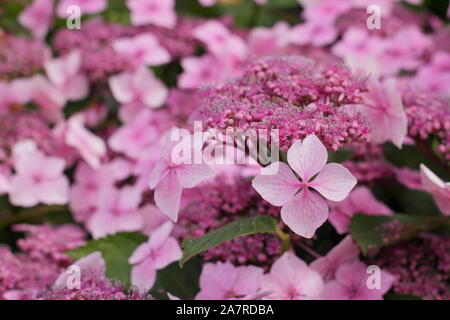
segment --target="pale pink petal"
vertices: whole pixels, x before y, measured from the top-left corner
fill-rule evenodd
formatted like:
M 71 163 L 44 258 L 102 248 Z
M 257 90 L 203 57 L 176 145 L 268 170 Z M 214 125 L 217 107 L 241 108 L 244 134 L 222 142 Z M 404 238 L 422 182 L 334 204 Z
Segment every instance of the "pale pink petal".
M 450 215 L 450 189 L 447 184 L 443 182 L 440 178 L 424 165 L 422 164 L 420 167 L 421 178 L 422 184 L 425 190 L 431 193 L 438 207 L 442 212 L 442 213 L 446 215 Z
M 246 296 L 256 294 L 260 287 L 264 271 L 263 269 L 255 266 L 244 266 L 237 268 L 237 276 L 236 281 L 234 287 L 234 291 L 237 295 L 242 296 Z
M 445 183 L 435 174 L 427 167 L 421 163 L 420 167 L 421 181 L 425 190 L 431 193 L 433 193 L 440 192 L 444 187 L 445 189 Z
M 33 181 L 31 177 L 27 176 L 16 175 L 11 178 L 11 189 L 9 195 L 9 199 L 12 204 L 16 206 L 31 207 L 37 205 L 39 201 Z
M 121 73 L 121 74 L 110 77 L 108 82 L 113 95 L 115 99 L 119 102 L 123 104 L 131 103 L 135 99 L 135 95 L 134 90 L 132 86 L 132 78 L 130 73 Z
M 27 28 L 32 33 L 35 38 L 42 39 L 45 37 L 52 22 L 53 14 L 53 0 L 34 0 L 33 3 L 26 7 L 20 14 L 18 19 L 21 25 Z
M 140 211 L 143 217 L 144 223 L 143 221 L 143 225 L 142 232 L 147 235 L 148 235 L 152 234 L 155 230 L 163 224 L 168 221 L 168 217 L 161 212 L 157 207 L 152 204 L 148 204 L 141 208 L 140 207 Z
M 141 230 L 143 226 L 143 218 L 141 214 L 137 211 L 138 212 L 132 212 L 122 215 L 120 215 L 117 219 L 117 229 L 113 231 L 115 232 L 133 232 Z
M 352 261 L 343 264 L 337 269 L 335 277 L 338 282 L 348 287 L 358 287 L 363 284 L 366 285 L 367 275 L 367 266 L 363 263 L 357 260 Z
M 297 140 L 289 149 L 287 155 L 288 162 L 290 166 L 300 177 L 305 184 L 307 182 L 325 166 L 328 156 L 326 148 L 320 140 L 314 135 L 310 135 L 301 142 Z
M 151 173 L 149 181 L 149 186 L 151 189 L 155 189 L 158 184 L 168 175 L 170 168 L 169 170 L 169 165 L 165 159 L 160 159 L 156 164 Z
M 325 197 L 330 200 L 336 201 L 340 201 L 346 198 L 357 182 L 356 178 L 343 165 L 335 163 L 328 163 L 313 181 L 308 185 L 316 190 Z
M 85 128 L 82 120 L 74 117 L 68 120 L 68 126 L 65 138 L 66 143 L 70 146 L 74 147 L 78 151 L 82 157 L 91 167 L 96 168 L 100 168 L 100 160 L 106 153 L 106 146 L 103 140 L 99 137 L 95 135 Z
M 350 223 L 350 217 L 340 210 L 336 208 L 330 209 L 330 213 L 328 219 L 329 221 L 333 226 L 336 230 L 337 233 L 342 234 L 343 234 L 349 231 L 348 230 Z
M 150 235 L 149 246 L 154 250 L 159 250 L 159 249 L 169 237 L 174 227 L 172 222 L 168 221 L 163 224 Z
M 182 187 L 181 186 L 181 181 L 173 170 L 170 170 L 165 178 L 161 180 L 159 184 L 156 186 L 154 196 L 155 202 L 158 208 L 169 217 L 172 221 L 177 222 L 178 218 L 178 212 L 180 204 L 181 198 Z
M 306 238 L 311 238 L 314 234 L 317 228 L 321 226 L 327 219 L 329 211 L 326 201 L 319 195 L 305 188 L 291 200 L 284 204 L 281 210 L 281 216 L 283 221 L 296 233 Z
M 357 300 L 383 300 L 383 295 L 389 291 L 394 283 L 396 279 L 393 275 L 386 271 L 381 270 L 380 277 L 380 288 L 368 288 L 367 283 L 363 283 L 360 287 L 357 295 L 352 299 Z M 371 276 L 368 273 L 367 276 Z
M 112 215 L 107 212 L 98 212 L 92 215 L 91 215 L 89 219 L 87 220 L 86 227 L 89 231 L 94 239 L 98 239 L 106 236 L 106 235 L 114 233 L 117 227 L 117 219 Z
M 309 268 L 306 263 L 290 252 L 286 252 L 273 264 L 269 275 L 266 275 L 262 281 L 261 290 L 271 292 L 271 294 L 266 298 L 273 299 L 306 299 L 316 297 L 321 293 L 323 286 L 323 282 L 319 274 L 315 271 Z
M 38 193 L 39 198 L 41 202 L 50 205 L 62 205 L 68 203 L 69 199 L 69 182 L 65 176 L 58 177 L 60 178 L 47 181 L 43 183 L 39 186 Z
M 349 234 L 325 256 L 317 259 L 310 264 L 311 268 L 317 271 L 321 274 L 325 281 L 335 278 L 335 273 L 338 267 L 345 262 L 352 261 L 357 259 L 360 251 L 358 247 L 354 242 L 351 236 Z
M 175 170 L 181 182 L 181 186 L 184 188 L 191 188 L 195 186 L 204 180 L 205 180 L 214 176 L 214 171 L 206 164 L 183 164 L 178 166 L 177 166 Z
M 217 263 L 206 263 L 203 267 L 200 277 L 199 283 L 200 287 L 200 291 L 196 297 L 196 300 L 203 300 L 226 299 L 226 293 L 231 290 L 235 282 L 237 277 L 236 268 L 232 264 L 228 262 L 223 263 L 219 262 Z
M 150 245 L 148 241 L 138 246 L 131 256 L 130 256 L 128 260 L 129 264 L 136 264 L 141 262 L 150 255 L 152 250 Z
M 139 264 L 132 267 L 131 274 L 131 281 L 132 285 L 136 287 L 141 293 L 145 293 L 149 291 L 153 286 L 155 282 L 156 278 L 156 270 L 153 263 L 152 259 L 148 258 Z
M 301 184 L 295 176 L 289 166 L 281 162 L 277 162 L 268 166 L 266 170 L 269 170 L 278 166 L 278 172 L 274 175 L 259 175 L 254 178 L 252 182 L 253 188 L 267 201 L 276 206 L 281 206 L 293 198 L 300 188 Z
M 178 242 L 175 238 L 168 238 L 162 245 L 155 253 L 154 267 L 158 270 L 164 268 L 173 262 L 180 260 L 183 254 Z
M 345 286 L 334 280 L 331 280 L 326 283 L 324 287 L 323 291 L 321 295 L 321 299 L 328 300 L 348 300 L 350 296 L 349 292 L 346 286 Z

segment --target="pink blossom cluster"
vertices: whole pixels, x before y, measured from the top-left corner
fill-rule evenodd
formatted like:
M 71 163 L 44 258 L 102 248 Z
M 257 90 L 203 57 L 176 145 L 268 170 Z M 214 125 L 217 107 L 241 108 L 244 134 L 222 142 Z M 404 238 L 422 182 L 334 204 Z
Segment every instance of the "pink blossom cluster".
M 21 299 L 32 299 L 38 291 L 45 289 L 55 281 L 59 274 L 65 271 L 65 268 L 69 266 L 73 260 L 69 256 L 65 254 L 65 251 L 77 248 L 85 243 L 86 234 L 83 230 L 75 225 L 63 225 L 55 227 L 48 225 L 33 225 L 23 224 L 14 226 L 14 230 L 18 232 L 24 232 L 26 237 L 18 240 L 17 245 L 22 251 L 19 253 L 13 253 L 9 248 L 2 246 L 0 249 L 2 259 L 0 261 L 0 299 L 8 299 L 12 300 Z
M 346 105 L 358 104 L 362 102 L 362 92 L 366 91 L 365 79 L 351 74 L 346 68 L 336 65 L 323 65 L 297 57 L 292 56 L 267 58 L 254 62 L 247 67 L 242 78 L 234 82 L 206 89 L 202 94 L 204 98 L 201 111 L 206 120 L 206 126 L 223 130 L 231 127 L 244 131 L 251 129 L 278 129 L 280 133 L 279 142 L 281 151 L 287 151 L 293 142 L 314 134 L 320 138 L 329 150 L 336 150 L 351 142 L 363 142 L 367 139 L 369 132 L 366 122 L 360 115 L 347 111 Z
M 393 287 L 395 291 L 404 294 L 410 294 L 419 296 L 425 299 L 440 300 L 449 300 L 448 282 L 448 271 L 450 267 L 448 254 L 449 246 L 449 237 L 432 234 L 422 234 L 419 239 L 399 244 L 383 249 L 374 256 L 370 258 L 371 263 L 378 264 L 397 277 Z

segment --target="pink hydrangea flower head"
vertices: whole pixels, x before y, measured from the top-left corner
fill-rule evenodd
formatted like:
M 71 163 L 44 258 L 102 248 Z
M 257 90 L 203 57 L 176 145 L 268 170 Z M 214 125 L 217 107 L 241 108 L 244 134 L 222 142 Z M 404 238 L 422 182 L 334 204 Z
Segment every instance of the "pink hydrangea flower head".
M 35 38 L 40 39 L 44 39 L 52 23 L 53 19 L 53 0 L 35 0 L 21 12 L 19 16 L 19 22 L 31 32 Z
M 421 179 L 423 187 L 425 190 L 432 194 L 436 204 L 443 214 L 450 215 L 450 182 L 446 182 L 442 181 L 439 177 L 428 168 L 425 165 L 421 164 L 420 169 Z
M 113 41 L 112 45 L 115 51 L 123 55 L 128 59 L 132 61 L 136 66 L 140 66 L 142 64 L 150 66 L 156 66 L 168 63 L 170 61 L 171 57 L 169 53 L 165 48 L 161 46 L 157 37 L 150 33 L 142 33 L 130 38 L 120 38 Z
M 393 143 L 400 149 L 407 134 L 407 125 L 408 123 L 401 97 L 395 86 L 395 82 L 392 80 L 387 80 L 382 84 L 376 81 L 372 81 L 368 92 L 364 94 L 365 98 L 365 102 L 362 106 L 362 111 L 369 120 L 369 122 L 372 126 L 371 142 L 376 143 L 382 143 L 390 140 Z
M 321 294 L 323 287 L 323 281 L 320 275 L 294 254 L 290 252 L 286 252 L 273 264 L 270 273 L 266 274 L 263 279 L 261 285 L 261 290 L 271 292 L 266 298 L 268 299 L 287 300 L 300 300 L 315 299 Z
M 263 198 L 273 205 L 282 206 L 281 213 L 282 220 L 296 233 L 310 239 L 314 234 L 316 229 L 324 223 L 328 216 L 329 209 L 325 199 L 339 201 L 344 200 L 356 184 L 356 178 L 343 166 L 336 163 L 326 164 L 328 155 L 326 149 L 320 140 L 314 135 L 310 135 L 303 140 L 294 142 L 287 154 L 288 164 L 277 162 L 270 165 L 264 170 L 275 170 L 278 166 L 278 173 L 270 175 L 258 175 L 253 181 L 253 186 Z M 297 179 L 292 170 L 299 176 L 301 180 Z
M 324 281 L 326 282 L 332 279 L 334 279 L 336 271 L 340 265 L 349 261 L 357 260 L 359 255 L 360 250 L 356 244 L 353 240 L 349 234 L 325 256 L 317 259 L 311 263 L 310 267 L 318 272 L 322 276 Z
M 33 140 L 25 140 L 16 144 L 13 149 L 13 158 L 14 168 L 16 173 L 11 178 L 11 183 L 10 200 L 14 205 L 28 207 L 34 206 L 40 203 L 52 205 L 61 204 L 65 204 L 68 202 L 69 188 L 69 182 L 63 173 L 65 165 L 65 161 L 56 157 L 46 157 L 37 147 Z
M 133 265 L 131 276 L 132 285 L 137 287 L 142 292 L 146 292 L 152 288 L 156 279 L 156 271 L 165 267 L 171 263 L 179 260 L 182 256 L 182 252 L 176 239 L 170 236 L 174 225 L 170 222 L 166 222 L 153 232 L 150 236 L 149 240 L 145 243 L 140 245 L 134 252 L 129 259 L 129 263 Z
M 360 186 L 355 188 L 346 199 L 340 202 L 331 202 L 331 210 L 329 220 L 339 234 L 343 234 L 347 232 L 350 224 L 351 217 L 357 213 L 361 213 L 369 215 L 392 215 L 393 213 L 385 204 L 377 200 L 372 194 L 369 188 L 364 186 Z
M 206 263 L 203 267 L 200 277 L 200 290 L 195 299 L 198 300 L 234 300 L 247 299 L 256 295 L 259 290 L 263 277 L 264 269 L 254 266 L 241 266 L 237 267 L 228 262 L 225 263 L 219 262 L 217 263 Z
M 303 140 L 306 136 L 316 134 L 329 150 L 337 150 L 347 143 L 353 142 L 365 142 L 369 135 L 369 131 L 366 121 L 360 113 L 350 112 L 348 105 L 362 104 L 362 92 L 366 91 L 366 79 L 335 63 L 323 64 L 296 56 L 276 56 L 259 59 L 249 64 L 245 69 L 243 75 L 236 79 L 222 84 L 205 88 L 200 93 L 202 100 L 199 115 L 203 117 L 207 127 L 224 132 L 229 129 L 241 130 L 256 129 L 279 130 L 279 145 L 281 150 L 286 152 L 295 140 Z
M 139 26 L 151 24 L 171 29 L 171 28 L 175 27 L 177 18 L 175 11 L 175 0 L 127 0 L 126 4 L 131 11 L 131 21 L 134 26 Z
M 102 12 L 106 9 L 108 0 L 63 0 L 59 2 L 57 9 L 57 13 L 60 18 L 66 18 L 72 13 L 68 11 L 71 6 L 75 6 L 80 7 L 81 15 L 88 14 L 94 14 Z
M 367 266 L 363 263 L 359 261 L 352 261 L 341 265 L 336 272 L 335 280 L 332 280 L 326 283 L 323 290 L 322 298 L 330 300 L 382 300 L 383 296 L 391 288 L 396 278 L 386 271 L 381 270 L 380 275 L 380 288 L 370 288 L 368 282 L 370 274 L 367 271 Z
M 40 71 L 45 61 L 50 58 L 51 52 L 45 43 L 38 39 L 33 40 L 23 37 L 17 37 L 13 35 L 8 35 L 6 38 L 0 29 L 0 33 L 2 38 L 0 42 L 0 74 L 4 77 L 12 79 L 19 77 L 28 77 L 33 75 L 37 72 Z
M 171 134 L 179 129 L 175 127 L 170 133 L 162 153 L 162 157 L 156 164 L 152 172 L 149 183 L 150 188 L 155 189 L 154 197 L 157 207 L 172 220 L 176 222 L 178 218 L 178 214 L 181 198 L 182 188 L 192 188 L 204 180 L 213 176 L 215 172 L 206 164 L 193 164 L 183 163 L 183 159 L 176 158 L 180 155 L 173 156 L 172 151 L 176 144 L 171 141 Z

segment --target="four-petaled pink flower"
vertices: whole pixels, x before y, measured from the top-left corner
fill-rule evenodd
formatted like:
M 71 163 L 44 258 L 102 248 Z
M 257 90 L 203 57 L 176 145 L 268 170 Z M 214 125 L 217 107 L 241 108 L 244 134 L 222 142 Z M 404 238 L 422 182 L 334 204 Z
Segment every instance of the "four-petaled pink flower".
M 143 218 L 141 213 L 138 208 L 142 198 L 141 193 L 133 186 L 126 186 L 118 190 L 116 187 L 109 188 L 103 187 L 99 193 L 98 205 L 95 212 L 91 215 L 86 224 L 87 228 L 95 239 L 103 237 L 110 234 L 114 234 L 118 232 L 126 232 L 139 231 L 143 226 Z
M 200 290 L 195 299 L 198 300 L 217 300 L 240 299 L 244 300 L 255 297 L 259 291 L 264 271 L 263 269 L 255 266 L 241 266 L 237 267 L 228 262 L 217 262 L 216 264 L 208 263 L 204 265 L 200 277 Z
M 57 13 L 60 18 L 65 18 L 69 16 L 72 12 L 68 11 L 71 6 L 76 6 L 80 8 L 81 15 L 88 14 L 95 14 L 101 12 L 105 10 L 107 6 L 107 0 L 63 0 L 59 2 L 57 9 Z
M 271 293 L 265 298 L 269 299 L 282 300 L 301 300 L 314 299 L 318 297 L 322 291 L 323 287 L 323 282 L 321 276 L 315 271 L 309 267 L 306 263 L 290 252 L 286 252 L 273 264 L 269 274 L 265 275 L 262 281 L 261 288 L 262 291 L 266 291 Z
M 329 300 L 382 300 L 383 296 L 391 287 L 395 280 L 394 276 L 384 270 L 380 270 L 379 274 L 373 274 L 374 279 L 373 284 L 370 278 L 371 274 L 367 272 L 368 268 L 365 264 L 356 260 L 341 265 L 336 271 L 335 280 L 332 280 L 326 283 L 321 298 Z M 379 276 L 379 282 L 377 285 L 376 277 Z
M 329 219 L 330 223 L 335 227 L 336 231 L 340 234 L 346 233 L 350 224 L 350 220 L 352 216 L 358 213 L 361 213 L 369 215 L 392 215 L 393 213 L 386 205 L 375 198 L 367 187 L 363 186 L 360 186 L 354 189 L 346 199 L 340 202 L 330 202 L 331 209 Z
M 82 59 L 80 50 L 74 50 L 65 56 L 47 61 L 44 65 L 46 73 L 50 81 L 62 94 L 67 100 L 74 101 L 83 99 L 89 94 L 89 83 L 86 75 L 80 73 Z
M 450 182 L 444 182 L 435 174 L 428 168 L 424 165 L 422 163 L 420 167 L 421 181 L 424 189 L 430 193 L 431 193 L 434 199 L 437 206 L 442 212 L 445 215 L 450 215 Z
M 357 260 L 359 255 L 360 251 L 358 247 L 354 242 L 351 236 L 347 235 L 339 244 L 337 244 L 334 248 L 330 250 L 326 256 L 318 258 L 311 263 L 310 267 L 318 272 L 322 277 L 325 282 L 326 282 L 335 278 L 335 273 L 339 266 L 345 263 L 350 261 Z
M 35 38 L 40 39 L 44 39 L 52 23 L 53 15 L 53 0 L 34 0 L 33 3 L 26 7 L 21 13 L 19 17 L 19 22 L 31 32 Z
M 162 158 L 156 164 L 151 174 L 149 184 L 150 188 L 155 189 L 154 197 L 157 207 L 173 221 L 177 222 L 182 192 L 182 188 L 192 188 L 204 180 L 214 176 L 213 170 L 206 163 L 196 164 L 184 163 L 183 159 L 178 158 L 179 155 L 174 156 L 172 151 L 177 144 L 170 140 L 172 132 L 179 129 L 175 127 L 170 133 L 162 152 Z M 185 141 L 177 143 L 182 144 Z
M 177 18 L 175 11 L 175 0 L 127 0 L 126 4 L 131 11 L 131 21 L 134 26 L 138 26 L 152 24 L 168 28 L 172 28 L 175 27 Z
M 31 207 L 41 203 L 52 205 L 66 204 L 68 202 L 69 188 L 69 182 L 67 178 L 64 174 L 65 160 L 55 157 L 48 157 L 39 151 L 34 141 L 30 140 L 24 140 L 16 144 L 13 148 L 13 158 L 14 168 L 16 173 L 11 178 L 11 182 L 10 199 L 11 203 L 17 206 Z
M 115 40 L 112 44 L 115 51 L 125 56 L 137 66 L 142 64 L 150 66 L 156 66 L 168 63 L 171 58 L 170 53 L 165 48 L 161 46 L 158 39 L 152 33 L 143 33 L 131 38 L 122 38 Z
M 395 87 L 395 82 L 392 80 L 387 80 L 382 84 L 377 81 L 372 81 L 368 92 L 364 94 L 365 102 L 362 106 L 362 111 L 368 119 L 372 127 L 371 142 L 376 143 L 382 143 L 390 141 L 400 149 L 407 135 L 407 119 L 401 97 Z
M 356 179 L 342 164 L 332 163 L 326 164 L 328 156 L 326 148 L 315 135 L 310 135 L 302 142 L 298 140 L 291 146 L 287 153 L 288 165 L 281 162 L 276 162 L 263 169 L 271 171 L 278 167 L 278 172 L 274 175 L 258 175 L 253 181 L 253 186 L 262 197 L 274 206 L 282 206 L 281 213 L 282 220 L 296 233 L 310 239 L 314 234 L 316 229 L 326 221 L 329 211 L 328 205 L 324 197 L 330 200 L 339 201 L 344 200 L 356 184 Z M 291 167 L 299 177 L 299 181 L 292 171 Z
M 139 113 L 137 117 L 130 122 L 118 129 L 109 139 L 108 144 L 112 150 L 123 153 L 133 159 L 139 159 L 143 152 L 146 148 L 156 147 L 159 141 L 159 135 L 160 133 L 151 122 L 153 116 L 151 112 L 147 110 L 144 110 Z
M 245 42 L 239 37 L 231 33 L 223 24 L 218 21 L 208 21 L 194 29 L 193 34 L 195 38 L 205 43 L 209 51 L 216 56 L 224 58 L 224 59 L 241 60 L 245 58 L 247 54 L 247 48 Z
M 133 265 L 131 273 L 131 281 L 132 285 L 137 287 L 142 292 L 147 292 L 152 288 L 156 279 L 156 271 L 165 267 L 171 263 L 179 260 L 182 256 L 182 252 L 176 239 L 170 236 L 174 225 L 170 222 L 166 222 L 151 234 L 149 240 L 145 243 L 140 245 L 134 252 L 129 259 L 129 263 Z
M 133 72 L 126 72 L 113 76 L 109 78 L 109 85 L 115 99 L 122 104 L 121 109 L 132 110 L 141 110 L 149 108 L 158 108 L 162 106 L 166 100 L 169 92 L 163 82 L 154 76 L 153 72 L 146 67 L 142 66 Z M 131 117 L 125 116 L 127 118 Z
M 99 168 L 101 163 L 101 159 L 106 153 L 106 145 L 103 140 L 86 129 L 84 125 L 84 114 L 78 114 L 71 117 L 68 121 L 60 123 L 60 125 L 55 129 L 56 134 L 59 134 L 66 144 L 76 150 L 80 154 L 84 161 L 94 168 Z

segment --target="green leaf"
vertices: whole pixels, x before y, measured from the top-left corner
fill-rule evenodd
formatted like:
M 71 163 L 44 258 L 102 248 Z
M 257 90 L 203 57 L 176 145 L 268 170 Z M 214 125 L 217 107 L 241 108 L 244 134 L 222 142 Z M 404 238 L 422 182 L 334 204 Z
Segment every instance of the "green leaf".
M 167 292 L 181 299 L 194 299 L 195 295 L 199 292 L 199 279 L 202 268 L 202 262 L 200 258 L 194 258 L 182 268 L 175 262 L 163 269 L 158 271 L 156 281 L 150 293 L 155 299 L 168 299 Z
M 417 190 L 408 189 L 402 186 L 394 186 L 382 185 L 372 188 L 377 198 L 388 205 L 394 212 L 407 212 L 413 215 L 442 215 L 436 206 L 433 198 L 429 193 Z
M 362 214 L 358 214 L 352 217 L 350 228 L 350 232 L 364 254 L 370 249 L 379 248 L 397 243 L 401 241 L 413 238 L 421 232 L 427 231 L 431 231 L 443 225 L 450 225 L 450 218 L 442 215 L 428 216 L 397 214 L 393 216 L 371 216 Z
M 351 150 L 347 148 L 343 148 L 337 151 L 329 151 L 328 154 L 328 162 L 342 163 L 348 160 L 353 156 L 354 152 Z
M 106 274 L 108 278 L 120 280 L 125 285 L 130 285 L 130 278 L 131 266 L 128 262 L 128 259 L 135 250 L 137 246 L 147 240 L 147 237 L 139 233 L 118 233 L 99 239 L 90 241 L 84 246 L 67 252 L 68 255 L 74 259 L 79 259 L 94 252 L 99 251 L 101 252 L 106 264 Z
M 277 220 L 269 216 L 259 216 L 257 217 L 240 219 L 210 232 L 203 236 L 191 239 L 184 240 L 182 244 L 183 250 L 184 248 L 183 256 L 179 263 L 180 267 L 190 259 L 200 253 L 216 246 L 222 243 L 233 239 L 240 236 L 258 233 L 267 233 L 276 232 Z
M 401 150 L 399 149 L 392 144 L 388 143 L 384 145 L 384 155 L 386 159 L 397 167 L 407 167 L 415 170 L 419 170 L 420 164 L 425 164 L 431 170 L 439 176 L 445 180 L 450 179 L 450 175 L 447 171 L 437 164 L 429 159 L 417 146 L 411 145 L 403 145 Z

